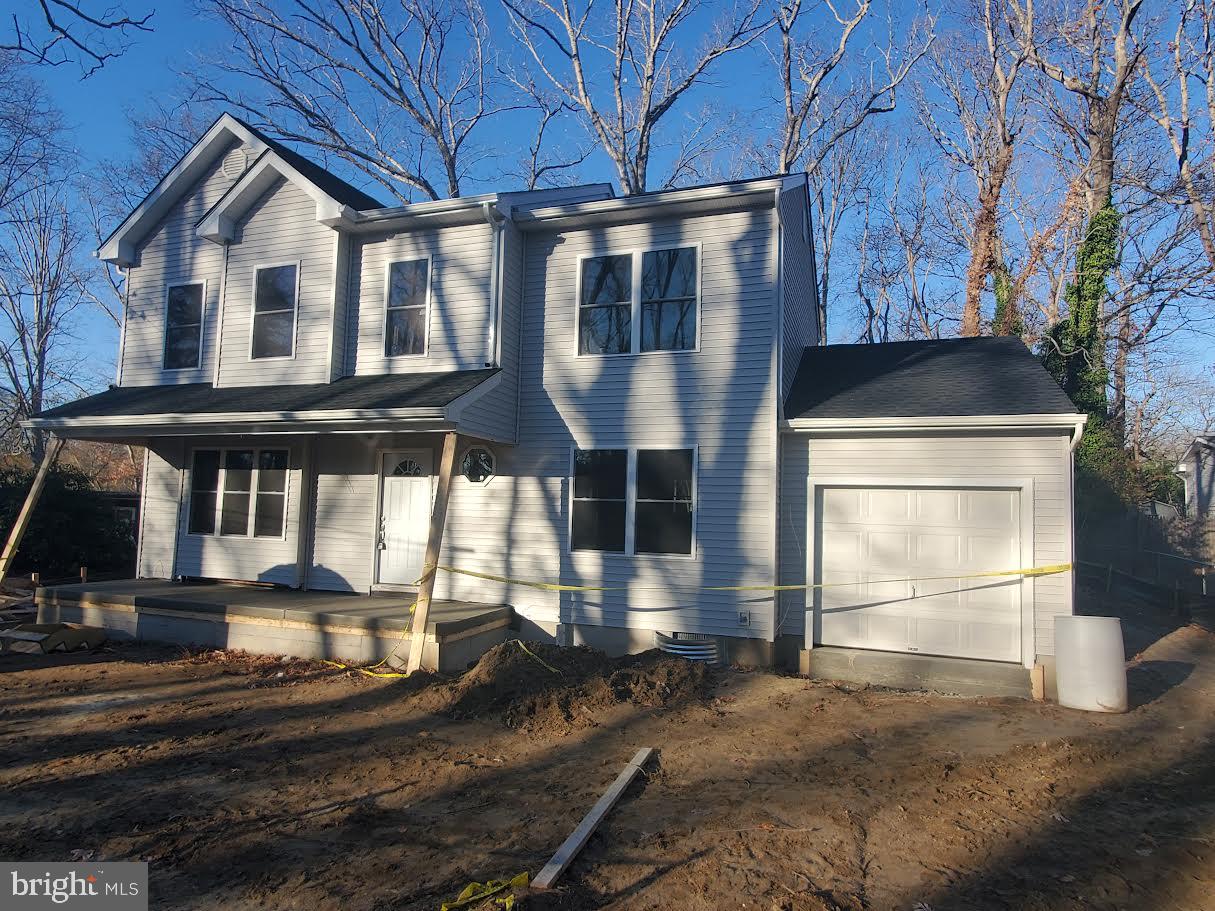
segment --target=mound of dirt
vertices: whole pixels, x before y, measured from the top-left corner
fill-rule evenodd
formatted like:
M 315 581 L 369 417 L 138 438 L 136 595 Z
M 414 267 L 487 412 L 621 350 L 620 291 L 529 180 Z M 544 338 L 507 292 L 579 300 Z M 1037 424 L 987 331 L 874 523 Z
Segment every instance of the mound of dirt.
M 614 659 L 595 649 L 509 641 L 488 651 L 470 671 L 449 685 L 447 714 L 460 718 L 500 717 L 508 726 L 533 731 L 563 731 L 595 724 L 595 713 L 622 703 L 661 707 L 703 697 L 711 683 L 707 666 L 654 651 Z

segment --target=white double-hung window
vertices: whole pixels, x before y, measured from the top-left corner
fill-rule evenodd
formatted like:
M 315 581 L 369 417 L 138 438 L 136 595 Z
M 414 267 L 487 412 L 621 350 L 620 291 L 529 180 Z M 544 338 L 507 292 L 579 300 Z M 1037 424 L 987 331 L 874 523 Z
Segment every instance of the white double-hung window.
M 285 531 L 289 455 L 286 449 L 200 449 L 194 451 L 191 474 L 188 530 L 189 534 L 245 537 L 282 538 Z
M 578 282 L 577 347 L 579 355 L 614 355 L 663 351 L 683 351 L 696 349 L 698 340 L 699 282 L 699 250 L 695 245 L 647 251 L 586 257 L 580 260 Z

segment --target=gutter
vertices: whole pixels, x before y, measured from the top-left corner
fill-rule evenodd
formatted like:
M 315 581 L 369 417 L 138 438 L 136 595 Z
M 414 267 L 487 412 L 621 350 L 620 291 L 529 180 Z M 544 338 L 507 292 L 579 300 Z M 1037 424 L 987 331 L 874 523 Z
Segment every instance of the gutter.
M 816 434 L 830 434 L 899 431 L 1002 429 L 1073 429 L 1073 445 L 1078 442 L 1088 416 L 1076 413 L 1055 414 L 901 417 L 863 418 L 850 417 L 836 418 L 797 418 L 785 420 L 782 424 L 783 431 Z

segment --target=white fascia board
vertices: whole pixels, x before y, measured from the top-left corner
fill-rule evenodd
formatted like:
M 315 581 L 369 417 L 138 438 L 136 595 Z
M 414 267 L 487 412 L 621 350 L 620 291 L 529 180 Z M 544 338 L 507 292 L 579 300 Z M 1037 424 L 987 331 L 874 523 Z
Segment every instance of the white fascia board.
M 1088 419 L 1086 414 L 1053 413 L 1047 414 L 862 418 L 796 418 L 783 421 L 782 428 L 785 432 L 841 435 L 879 431 L 904 432 L 943 430 L 1010 429 L 1068 429 L 1074 431 L 1084 427 Z
M 236 227 L 240 219 L 274 184 L 281 176 L 308 194 L 316 204 L 316 222 L 335 228 L 352 223 L 356 214 L 352 209 L 329 196 L 272 150 L 266 150 L 257 161 L 225 194 L 198 224 L 195 230 L 197 236 L 220 244 L 234 240 Z
M 403 421 L 424 421 L 447 420 L 447 408 L 401 408 L 397 409 L 348 409 L 323 411 L 207 413 L 174 413 L 113 415 L 70 418 L 34 418 L 22 422 L 22 427 L 55 431 L 60 430 L 164 426 L 193 427 L 238 423 L 286 423 L 293 422 L 322 423 L 334 421 L 365 421 L 380 420 Z
M 514 219 L 521 230 L 529 231 L 599 224 L 632 218 L 695 215 L 749 208 L 768 208 L 774 204 L 774 191 L 783 188 L 783 177 L 715 186 L 670 191 L 561 206 L 515 210 Z
M 265 144 L 243 125 L 227 114 L 223 114 L 177 163 L 95 252 L 96 258 L 124 267 L 134 265 L 137 245 L 149 229 L 164 216 L 184 191 L 199 179 L 224 146 L 237 139 L 257 153 L 265 150 Z

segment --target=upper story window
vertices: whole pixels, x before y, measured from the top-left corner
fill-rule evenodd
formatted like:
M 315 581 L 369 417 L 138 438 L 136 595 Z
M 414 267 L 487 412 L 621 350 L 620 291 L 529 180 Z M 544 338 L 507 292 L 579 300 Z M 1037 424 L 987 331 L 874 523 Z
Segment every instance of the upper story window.
M 246 537 L 282 538 L 285 526 L 287 489 L 288 451 L 284 449 L 201 449 L 194 452 L 191 475 L 188 529 L 190 534 L 214 535 Z
M 167 370 L 176 370 L 200 367 L 205 284 L 200 282 L 169 286 L 167 293 L 163 367 Z
M 602 355 L 691 350 L 696 347 L 699 288 L 698 247 L 682 247 L 640 253 L 616 254 L 583 258 L 580 263 L 578 321 L 578 354 L 583 355 Z
M 384 340 L 384 353 L 386 357 L 417 356 L 426 354 L 429 288 L 429 260 L 394 262 L 389 265 L 388 272 Z
M 636 554 L 693 554 L 695 450 L 688 448 L 678 449 L 641 449 L 575 450 L 571 516 L 571 549 Z
M 255 270 L 251 359 L 278 358 L 288 358 L 293 356 L 298 292 L 298 263 L 274 266 L 260 267 Z

